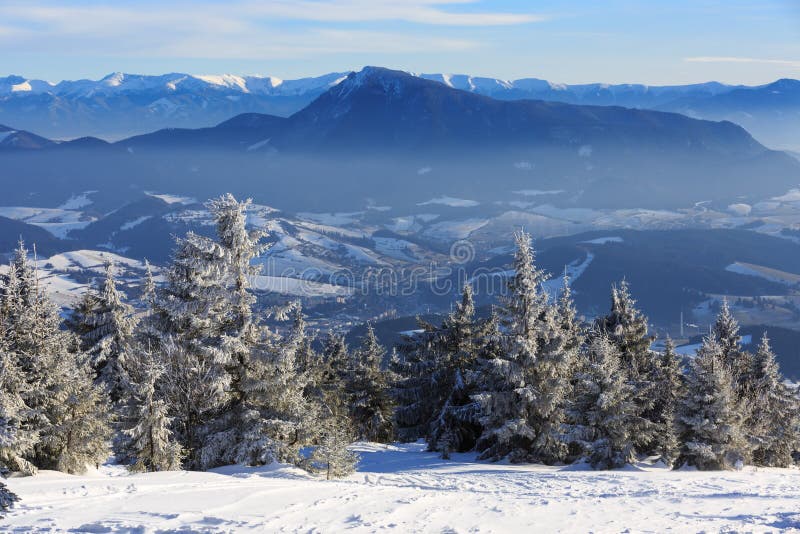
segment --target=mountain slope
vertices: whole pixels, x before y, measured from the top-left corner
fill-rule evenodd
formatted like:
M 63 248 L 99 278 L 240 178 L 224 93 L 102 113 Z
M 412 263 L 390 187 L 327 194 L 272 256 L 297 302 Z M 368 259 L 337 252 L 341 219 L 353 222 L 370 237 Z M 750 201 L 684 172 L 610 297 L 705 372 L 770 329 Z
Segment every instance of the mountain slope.
M 614 107 L 581 106 L 541 101 L 502 101 L 455 89 L 397 71 L 374 67 L 366 67 L 322 95 L 310 105 L 289 118 L 288 128 L 276 141 L 290 151 L 309 147 L 342 150 L 346 147 L 379 148 L 383 150 L 461 148 L 468 145 L 493 146 L 579 146 L 593 144 L 621 147 L 644 146 L 659 149 L 686 147 L 690 150 L 706 150 L 732 155 L 752 156 L 765 152 L 744 130 L 730 123 L 717 124 L 689 119 L 680 115 Z
M 121 141 L 115 145 L 46 151 L 48 156 L 5 158 L 9 175 L 31 177 L 40 195 L 67 197 L 75 191 L 100 190 L 96 198 L 127 198 L 131 189 L 165 191 L 204 199 L 228 191 L 258 198 L 265 204 L 296 211 L 344 211 L 358 209 L 371 202 L 392 206 L 411 206 L 438 197 L 512 201 L 517 190 L 561 191 L 560 204 L 587 207 L 688 207 L 711 197 L 721 203 L 754 202 L 782 194 L 800 182 L 800 164 L 791 156 L 766 149 L 735 123 L 697 120 L 673 113 L 616 107 L 583 106 L 541 101 L 501 101 L 400 72 L 369 66 L 328 90 L 307 107 L 287 118 L 247 113 L 213 127 L 196 130 L 170 129 Z M 28 191 L 11 191 L 15 198 L 25 199 Z
M 734 89 L 728 92 L 711 96 L 686 96 L 660 106 L 660 109 L 674 111 L 695 117 L 734 121 L 756 134 L 759 139 L 777 148 L 792 149 L 800 149 L 800 84 L 799 80 L 783 79 L 760 87 Z
M 88 80 L 64 81 L 57 84 L 14 76 L 0 78 L 0 121 L 30 130 L 44 132 L 51 138 L 71 138 L 89 135 L 117 139 L 169 127 L 196 128 L 210 126 L 242 113 L 255 112 L 287 116 L 301 108 L 344 77 L 342 73 L 332 73 L 317 77 L 286 81 L 273 77 L 246 76 L 197 76 L 179 73 L 151 76 L 113 73 L 98 81 Z
M 16 130 L 0 124 L 0 151 L 4 150 L 37 149 L 44 148 L 54 145 L 52 141 L 27 131 L 21 130 Z
M 67 138 L 92 135 L 116 139 L 165 128 L 194 128 L 211 126 L 240 113 L 256 112 L 286 117 L 302 109 L 327 90 L 345 79 L 347 73 L 331 73 L 316 77 L 293 80 L 282 80 L 271 76 L 195 75 L 176 73 L 153 76 L 113 73 L 100 80 L 63 81 L 56 84 L 15 76 L 0 78 L 0 121 L 28 130 L 41 132 L 52 138 Z M 524 78 L 513 80 L 457 74 L 413 74 L 454 88 L 502 100 L 530 99 L 589 105 L 618 106 L 681 112 L 698 118 L 733 121 L 745 127 L 761 141 L 775 148 L 800 148 L 797 143 L 800 106 L 800 83 L 796 80 L 780 80 L 771 84 L 752 87 L 714 82 L 669 86 L 653 86 L 641 84 L 562 84 L 536 78 Z

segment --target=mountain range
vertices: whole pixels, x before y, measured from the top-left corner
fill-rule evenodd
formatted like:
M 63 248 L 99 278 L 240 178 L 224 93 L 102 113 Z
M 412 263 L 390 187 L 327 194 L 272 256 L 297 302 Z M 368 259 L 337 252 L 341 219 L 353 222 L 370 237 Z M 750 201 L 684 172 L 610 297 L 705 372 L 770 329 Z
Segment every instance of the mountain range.
M 398 71 L 369 66 L 329 88 L 306 107 L 286 118 L 249 112 L 212 127 L 196 129 L 167 129 L 110 143 L 85 138 L 66 143 L 43 144 L 43 150 L 6 150 L 2 163 L 8 176 L 20 178 L 20 185 L 6 192 L 8 198 L 29 199 L 32 194 L 60 203 L 76 191 L 98 190 L 97 198 L 127 198 L 131 189 L 168 191 L 204 199 L 228 190 L 286 209 L 356 209 L 371 201 L 411 206 L 437 195 L 511 200 L 519 190 L 559 191 L 553 202 L 590 207 L 681 207 L 711 198 L 724 202 L 755 201 L 784 193 L 800 181 L 800 163 L 785 153 L 768 150 L 736 124 L 693 119 L 676 113 L 608 106 L 590 106 L 530 100 L 499 100 Z
M 317 77 L 286 81 L 275 77 L 221 75 L 205 76 L 176 73 L 154 76 L 113 73 L 100 80 L 81 80 L 53 83 L 16 76 L 0 77 L 0 122 L 56 138 L 72 138 L 90 135 L 110 139 L 117 139 L 168 127 L 194 128 L 211 126 L 241 113 L 261 113 L 287 117 L 305 107 L 327 90 L 346 79 L 348 73 L 332 73 Z M 800 81 L 785 79 L 759 86 L 728 85 L 715 82 L 669 86 L 651 86 L 640 84 L 558 84 L 536 78 L 512 80 L 464 75 L 434 74 L 411 74 L 420 78 L 438 82 L 449 87 L 502 100 L 530 99 L 588 105 L 617 106 L 678 112 L 697 118 L 732 121 L 742 125 L 758 139 L 772 148 L 797 150 L 800 131 Z

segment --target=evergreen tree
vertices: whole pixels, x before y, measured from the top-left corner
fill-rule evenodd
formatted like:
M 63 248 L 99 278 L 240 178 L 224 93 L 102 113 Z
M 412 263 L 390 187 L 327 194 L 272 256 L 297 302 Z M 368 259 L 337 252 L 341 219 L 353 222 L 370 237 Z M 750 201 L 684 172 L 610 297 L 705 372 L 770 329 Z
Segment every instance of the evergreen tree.
M 740 402 L 737 397 L 730 368 L 725 362 L 725 353 L 715 337 L 707 337 L 690 365 L 686 380 L 686 390 L 680 405 L 678 415 L 679 426 L 683 445 L 679 463 L 685 462 L 702 470 L 730 469 L 742 465 L 747 459 L 748 446 L 742 426 L 744 420 Z
M 569 388 L 572 356 L 574 352 L 574 332 L 565 332 L 562 327 L 558 304 L 550 304 L 541 284 L 548 278 L 534 263 L 534 255 L 529 234 L 522 232 L 515 236 L 517 248 L 513 265 L 515 274 L 508 283 L 508 296 L 504 299 L 502 347 L 493 358 L 483 360 L 482 381 L 479 392 L 472 397 L 480 404 L 482 413 L 480 419 L 484 429 L 476 446 L 482 458 L 499 459 L 507 456 L 513 461 L 541 461 L 551 463 L 563 460 L 567 451 L 563 425 L 564 405 Z
M 390 398 L 386 374 L 381 368 L 385 353 L 385 349 L 379 344 L 371 324 L 368 324 L 366 333 L 359 348 L 353 355 L 354 365 L 347 382 L 347 387 L 350 398 L 350 414 L 357 437 L 364 440 L 385 443 L 391 440 L 393 434 L 392 429 L 392 403 Z
M 180 446 L 174 439 L 170 426 L 172 418 L 168 416 L 167 407 L 163 399 L 158 398 L 156 385 L 163 375 L 164 370 L 156 365 L 150 357 L 144 371 L 143 381 L 135 386 L 135 425 L 125 432 L 130 440 L 130 446 L 136 461 L 131 467 L 131 471 L 166 471 L 180 469 L 182 452 Z
M 750 380 L 750 373 L 753 368 L 752 358 L 748 352 L 742 350 L 738 323 L 730 311 L 727 300 L 723 299 L 721 308 L 712 331 L 720 350 L 723 363 L 729 367 L 737 395 L 741 400 L 746 396 L 748 384 Z
M 261 465 L 276 461 L 301 464 L 300 448 L 313 442 L 319 429 L 320 417 L 317 405 L 309 400 L 305 394 L 309 381 L 298 360 L 308 341 L 301 309 L 297 303 L 290 308 L 295 312 L 292 327 L 285 336 L 279 337 L 264 330 L 245 371 L 241 386 L 244 396 L 241 422 L 242 434 L 233 447 L 222 447 L 228 454 L 222 457 L 229 463 L 245 463 L 249 465 Z
M 225 286 L 226 266 L 226 251 L 212 240 L 190 232 L 186 237 L 178 240 L 178 247 L 166 275 L 166 282 L 156 300 L 153 313 L 149 319 L 153 324 L 157 345 L 151 349 L 161 352 L 165 369 L 165 398 L 174 422 L 176 437 L 187 454 L 186 465 L 190 468 L 201 469 L 207 464 L 200 459 L 200 450 L 208 432 L 207 427 L 226 406 L 231 380 L 226 368 L 232 363 L 231 353 L 223 347 L 224 330 L 228 323 L 228 292 Z
M 530 458 L 547 463 L 555 463 L 564 460 L 568 454 L 566 430 L 568 401 L 575 364 L 582 340 L 582 333 L 577 320 L 568 280 L 565 276 L 561 293 L 555 307 L 547 311 L 541 320 L 542 339 L 535 367 L 536 414 L 534 419 L 537 436 L 532 445 Z
M 612 306 L 609 314 L 597 320 L 595 331 L 600 334 L 605 335 L 615 344 L 620 355 L 622 367 L 634 378 L 648 378 L 650 372 L 654 367 L 654 359 L 649 350 L 652 338 L 648 333 L 648 323 L 647 319 L 636 306 L 636 302 L 631 296 L 629 284 L 624 279 L 617 287 L 612 287 Z
M 680 453 L 680 446 L 677 430 L 677 407 L 682 395 L 683 382 L 680 357 L 675 351 L 675 345 L 669 336 L 666 340 L 664 350 L 659 359 L 655 378 L 654 391 L 654 406 L 652 412 L 654 416 L 656 452 L 667 465 L 672 465 Z
M 73 474 L 81 474 L 90 466 L 97 466 L 108 458 L 110 452 L 108 443 L 111 436 L 109 421 L 109 408 L 104 392 L 93 384 L 93 372 L 90 366 L 74 355 L 70 355 L 74 363 L 70 366 L 69 373 L 57 386 L 49 390 L 53 401 L 48 413 L 51 425 L 42 435 L 41 449 L 44 454 L 42 466 Z
M 599 469 L 607 469 L 618 468 L 634 461 L 636 457 L 635 434 L 641 423 L 634 400 L 634 388 L 626 379 L 625 374 L 622 370 L 622 362 L 617 346 L 603 334 L 592 336 L 584 364 L 577 376 L 575 397 L 571 415 L 576 424 L 573 430 L 573 438 L 579 444 L 593 467 Z
M 751 432 L 754 443 L 753 460 L 755 464 L 774 467 L 787 467 L 793 464 L 792 453 L 800 447 L 799 425 L 797 403 L 794 392 L 786 385 L 765 332 L 761 340 L 753 360 L 753 368 L 750 374 L 752 379 L 748 386 L 747 398 L 750 403 L 749 418 L 745 427 Z
M 258 273 L 258 269 L 252 266 L 252 261 L 268 248 L 259 243 L 265 234 L 261 231 L 249 231 L 246 227 L 246 212 L 252 201 L 248 199 L 240 203 L 229 193 L 207 203 L 208 208 L 214 218 L 219 243 L 225 254 L 224 262 L 225 282 L 227 301 L 225 305 L 225 320 L 222 343 L 223 349 L 230 354 L 230 364 L 227 370 L 231 376 L 231 389 L 235 402 L 241 401 L 242 394 L 239 385 L 242 380 L 241 371 L 246 368 L 249 356 L 254 346 L 258 341 L 258 329 L 253 319 L 253 309 L 256 299 L 251 290 L 251 277 Z
M 474 447 L 481 430 L 478 422 L 479 406 L 471 397 L 475 390 L 475 375 L 479 352 L 480 325 L 475 318 L 475 309 L 471 284 L 464 284 L 461 302 L 457 304 L 454 311 L 446 318 L 438 332 L 436 342 L 442 349 L 437 361 L 438 367 L 437 378 L 443 402 L 435 414 L 427 441 L 429 450 L 441 452 L 443 458 L 448 458 L 451 451 L 460 452 L 470 450 Z
M 395 421 L 397 435 L 402 440 L 425 438 L 431 451 L 439 451 L 446 459 L 451 451 L 464 452 L 473 448 L 481 430 L 478 420 L 480 407 L 472 397 L 477 385 L 477 370 L 481 339 L 481 325 L 476 319 L 471 285 L 464 285 L 461 301 L 439 326 L 418 321 L 423 331 L 409 338 L 400 346 L 401 356 L 390 359 L 390 371 L 399 377 L 394 383 L 393 396 L 396 402 Z
M 9 511 L 11 507 L 13 507 L 14 503 L 18 501 L 19 497 L 7 488 L 7 486 L 2 482 L 0 482 L 0 518 L 2 518 L 4 513 Z
M 395 378 L 391 390 L 392 397 L 395 404 L 394 423 L 397 438 L 401 441 L 408 442 L 426 438 L 431 434 L 431 422 L 443 404 L 442 391 L 439 387 L 439 362 L 442 358 L 441 345 L 435 342 L 437 335 L 437 327 L 417 318 L 417 322 L 421 331 L 409 336 L 404 336 L 389 364 L 390 370 Z
M 145 259 L 145 277 L 141 284 L 141 290 L 140 303 L 147 309 L 152 309 L 156 300 L 157 288 L 153 274 L 151 265 L 148 260 Z
M 31 409 L 26 405 L 22 395 L 25 387 L 25 378 L 17 366 L 11 354 L 0 349 L 0 469 L 8 469 L 30 475 L 37 471 L 36 467 L 26 459 L 32 452 L 39 438 L 37 429 L 30 427 L 30 422 L 36 419 Z
M 258 231 L 249 231 L 246 227 L 246 212 L 252 201 L 239 202 L 229 193 L 206 203 L 215 221 L 218 244 L 223 254 L 219 261 L 219 286 L 223 288 L 219 330 L 220 334 L 220 349 L 224 354 L 226 380 L 227 384 L 224 401 L 206 425 L 201 454 L 200 468 L 213 467 L 227 462 L 229 451 L 247 447 L 245 434 L 250 435 L 251 430 L 243 426 L 248 408 L 244 383 L 249 369 L 255 365 L 250 361 L 262 334 L 253 317 L 253 309 L 256 299 L 251 290 L 251 280 L 258 270 L 252 266 L 252 261 L 267 248 L 259 243 L 265 233 Z
M 641 426 L 635 433 L 635 446 L 640 453 L 657 453 L 658 445 L 655 433 L 660 415 L 656 412 L 654 391 L 658 377 L 658 360 L 649 348 L 653 340 L 648 331 L 648 320 L 636 306 L 636 302 L 633 298 L 627 281 L 623 280 L 619 285 L 612 288 L 612 305 L 609 314 L 596 320 L 593 334 L 606 336 L 616 346 L 620 359 L 620 369 L 634 392 L 634 402 L 641 419 Z
M 319 445 L 315 447 L 311 457 L 312 466 L 315 471 L 325 474 L 327 480 L 346 476 L 354 472 L 359 459 L 358 455 L 347 449 L 351 441 L 345 429 L 333 426 L 324 432 Z
M 352 364 L 350 353 L 343 336 L 331 332 L 324 341 L 318 383 L 319 394 L 324 408 L 324 413 L 343 424 L 350 424 L 349 417 L 349 401 L 346 391 L 346 384 Z
M 78 342 L 74 335 L 61 329 L 61 321 L 58 309 L 39 286 L 37 269 L 27 260 L 27 251 L 21 243 L 14 256 L 0 306 L 3 311 L 3 344 L 24 382 L 18 390 L 26 408 L 26 418 L 19 426 L 37 434 L 39 439 L 25 459 L 38 467 L 76 472 L 81 472 L 87 465 L 101 461 L 108 455 L 107 440 L 109 436 L 108 408 L 104 393 L 92 383 L 90 369 L 85 359 L 78 351 Z
M 130 402 L 130 380 L 126 356 L 129 352 L 136 323 L 133 307 L 123 302 L 121 293 L 117 291 L 112 262 L 107 262 L 105 266 L 105 277 L 99 290 L 91 289 L 85 294 L 67 325 L 74 332 L 79 336 L 82 350 L 90 356 L 91 365 L 97 372 L 98 382 L 108 390 L 112 403 Z

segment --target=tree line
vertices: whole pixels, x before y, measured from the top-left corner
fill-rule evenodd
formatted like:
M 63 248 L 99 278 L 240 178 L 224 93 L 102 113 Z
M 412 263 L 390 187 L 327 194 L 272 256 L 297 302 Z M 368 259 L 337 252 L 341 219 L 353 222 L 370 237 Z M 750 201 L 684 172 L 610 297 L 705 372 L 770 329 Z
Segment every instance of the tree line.
M 647 318 L 638 310 L 625 280 L 612 289 L 610 312 L 587 323 L 578 320 L 566 276 L 558 298 L 550 299 L 542 286 L 548 276 L 536 267 L 530 236 L 522 232 L 515 236 L 514 276 L 509 279 L 507 295 L 487 320 L 476 319 L 471 287 L 466 284 L 460 305 L 439 325 L 421 323 L 422 332 L 403 342 L 391 367 L 400 378 L 395 384 L 397 438 L 404 440 L 425 439 L 429 448 L 446 458 L 453 452 L 478 451 L 480 459 L 561 464 L 584 460 L 599 469 L 616 468 L 649 457 L 674 467 L 689 465 L 702 470 L 735 469 L 745 464 L 786 467 L 800 459 L 800 399 L 797 391 L 784 380 L 766 334 L 753 354 L 742 349 L 738 325 L 724 300 L 713 328 L 693 358 L 681 358 L 668 338 L 663 353 L 652 352 Z
M 288 462 L 332 478 L 352 472 L 358 459 L 347 447 L 355 440 L 385 441 L 423 439 L 446 459 L 453 452 L 477 451 L 481 459 L 555 464 L 586 460 L 595 468 L 615 468 L 647 456 L 657 456 L 670 466 L 689 464 L 701 469 L 728 469 L 747 463 L 787 467 L 797 456 L 800 420 L 797 393 L 784 382 L 766 336 L 754 355 L 742 350 L 736 322 L 725 304 L 713 329 L 694 358 L 683 362 L 668 339 L 663 353 L 651 352 L 647 321 L 635 305 L 626 282 L 613 289 L 611 312 L 587 324 L 578 319 L 566 278 L 558 298 L 550 299 L 542 287 L 547 275 L 536 267 L 529 235 L 517 233 L 513 275 L 508 282 L 508 292 L 488 319 L 476 318 L 471 286 L 465 284 L 461 300 L 441 324 L 420 323 L 420 332 L 406 338 L 388 358 L 370 325 L 357 348 L 350 350 L 341 335 L 329 333 L 317 351 L 298 302 L 255 314 L 255 297 L 250 287 L 254 259 L 265 251 L 262 232 L 245 228 L 248 202 L 225 195 L 206 204 L 217 226 L 215 239 L 191 233 L 177 239 L 172 259 L 158 285 L 148 264 L 137 308 L 118 291 L 112 264 L 107 265 L 103 282 L 89 290 L 65 319 L 43 289 L 36 266 L 21 242 L 0 285 L 0 467 L 29 474 L 45 468 L 77 473 L 106 460 L 111 453 L 133 471 L 202 470 L 230 464 L 262 465 L 275 461 Z M 269 317 L 289 323 L 280 333 L 263 322 Z

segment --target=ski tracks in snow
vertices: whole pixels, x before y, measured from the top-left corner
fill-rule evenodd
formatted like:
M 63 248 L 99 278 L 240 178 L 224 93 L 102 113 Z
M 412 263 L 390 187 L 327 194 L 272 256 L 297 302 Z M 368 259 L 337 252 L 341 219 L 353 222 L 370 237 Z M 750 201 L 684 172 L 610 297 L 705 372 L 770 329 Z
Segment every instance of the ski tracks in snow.
M 645 465 L 612 472 L 595 472 L 581 466 L 555 467 L 476 462 L 473 455 L 456 455 L 448 462 L 424 451 L 422 444 L 394 445 L 357 444 L 363 460 L 358 472 L 344 480 L 324 481 L 289 467 L 244 468 L 235 466 L 206 473 L 178 472 L 129 475 L 120 468 L 108 467 L 82 477 L 45 472 L 34 477 L 10 479 L 8 484 L 23 499 L 0 530 L 14 532 L 101 532 L 105 533 L 262 532 L 444 532 L 448 533 L 550 531 L 639 532 L 800 531 L 800 470 L 747 468 L 740 472 L 704 473 L 693 471 L 673 471 Z

